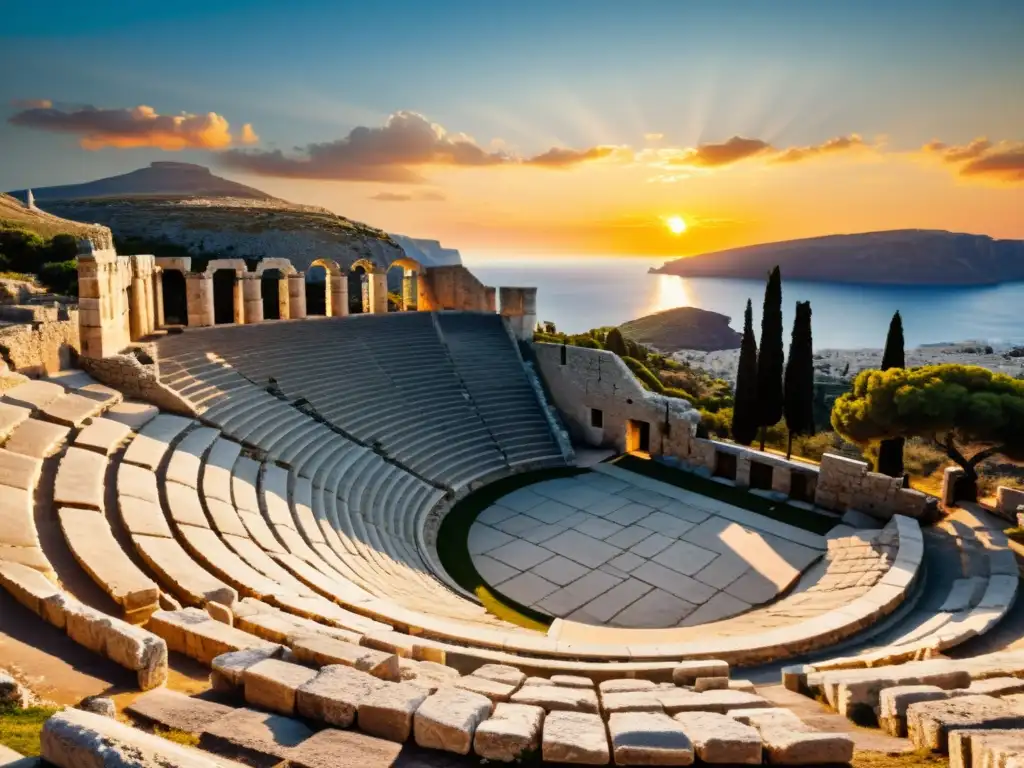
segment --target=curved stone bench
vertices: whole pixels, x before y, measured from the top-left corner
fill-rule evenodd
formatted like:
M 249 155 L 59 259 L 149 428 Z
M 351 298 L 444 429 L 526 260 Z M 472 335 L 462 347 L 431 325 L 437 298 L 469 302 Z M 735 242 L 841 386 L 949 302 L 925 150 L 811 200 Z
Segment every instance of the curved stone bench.
M 6 450 L 24 455 L 42 459 L 56 454 L 66 442 L 70 432 L 70 427 L 51 422 L 30 418 L 23 422 L 14 430 L 5 444 Z

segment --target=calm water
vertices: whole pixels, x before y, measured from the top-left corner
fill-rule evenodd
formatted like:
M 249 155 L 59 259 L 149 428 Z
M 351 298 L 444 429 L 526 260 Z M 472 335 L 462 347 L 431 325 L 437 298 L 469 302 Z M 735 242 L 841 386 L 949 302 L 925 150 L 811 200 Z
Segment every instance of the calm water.
M 733 319 L 732 327 L 740 331 L 746 299 L 753 298 L 755 328 L 758 324 L 764 285 L 762 281 L 691 278 L 647 274 L 648 267 L 663 264 L 663 259 L 583 259 L 532 260 L 516 264 L 464 255 L 465 264 L 487 285 L 538 286 L 538 319 L 553 321 L 562 332 L 581 332 L 594 327 L 617 324 L 658 311 L 684 305 L 721 312 Z M 1024 283 L 978 288 L 934 288 L 876 287 L 788 281 L 783 277 L 785 324 L 789 328 L 795 301 L 811 301 L 815 348 L 874 348 L 883 346 L 892 312 L 901 310 L 908 347 L 929 343 L 985 340 L 993 343 L 1024 342 Z

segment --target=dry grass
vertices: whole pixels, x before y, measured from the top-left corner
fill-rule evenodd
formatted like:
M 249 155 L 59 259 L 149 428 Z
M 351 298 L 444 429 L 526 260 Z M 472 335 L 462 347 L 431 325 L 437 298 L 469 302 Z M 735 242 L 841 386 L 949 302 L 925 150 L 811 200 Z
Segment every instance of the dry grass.
M 908 753 L 896 754 L 862 751 L 857 751 L 851 764 L 855 768 L 925 768 L 949 765 L 948 758 L 923 750 Z
M 40 754 L 40 736 L 43 725 L 48 718 L 60 710 L 59 708 L 41 707 L 18 708 L 6 707 L 0 709 L 0 744 L 9 748 L 25 756 L 33 757 Z
M 167 740 L 183 746 L 197 747 L 199 742 L 199 736 L 183 731 L 165 728 L 157 726 L 153 729 L 153 733 Z

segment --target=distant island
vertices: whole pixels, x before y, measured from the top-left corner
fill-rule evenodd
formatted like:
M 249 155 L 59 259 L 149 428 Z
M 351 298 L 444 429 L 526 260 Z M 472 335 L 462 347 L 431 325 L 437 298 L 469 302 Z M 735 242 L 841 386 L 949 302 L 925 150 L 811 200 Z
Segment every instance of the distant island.
M 693 277 L 763 279 L 775 265 L 779 265 L 785 280 L 891 285 L 991 285 L 1008 282 L 1024 281 L 1024 240 L 999 240 L 986 236 L 935 230 L 893 230 L 887 231 L 818 237 L 762 244 L 718 251 L 674 260 L 649 271 L 653 273 Z
M 670 353 L 682 350 L 697 350 L 709 352 L 739 348 L 742 334 L 730 328 L 730 318 L 722 314 L 692 307 L 680 307 L 645 316 L 622 324 L 619 328 L 623 335 L 635 341 L 652 347 L 664 353 Z

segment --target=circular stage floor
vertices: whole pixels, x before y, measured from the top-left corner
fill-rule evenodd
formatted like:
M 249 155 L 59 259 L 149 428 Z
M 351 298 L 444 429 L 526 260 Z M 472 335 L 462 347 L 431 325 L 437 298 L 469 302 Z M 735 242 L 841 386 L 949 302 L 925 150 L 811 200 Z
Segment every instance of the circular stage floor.
M 743 509 L 612 466 L 598 465 L 593 471 L 576 476 L 545 481 L 512 492 L 480 513 L 470 529 L 468 548 L 479 575 L 496 592 L 548 616 L 586 623 L 633 628 L 660 628 L 703 624 L 735 615 L 772 600 L 791 586 L 805 569 L 824 553 L 825 538 Z

